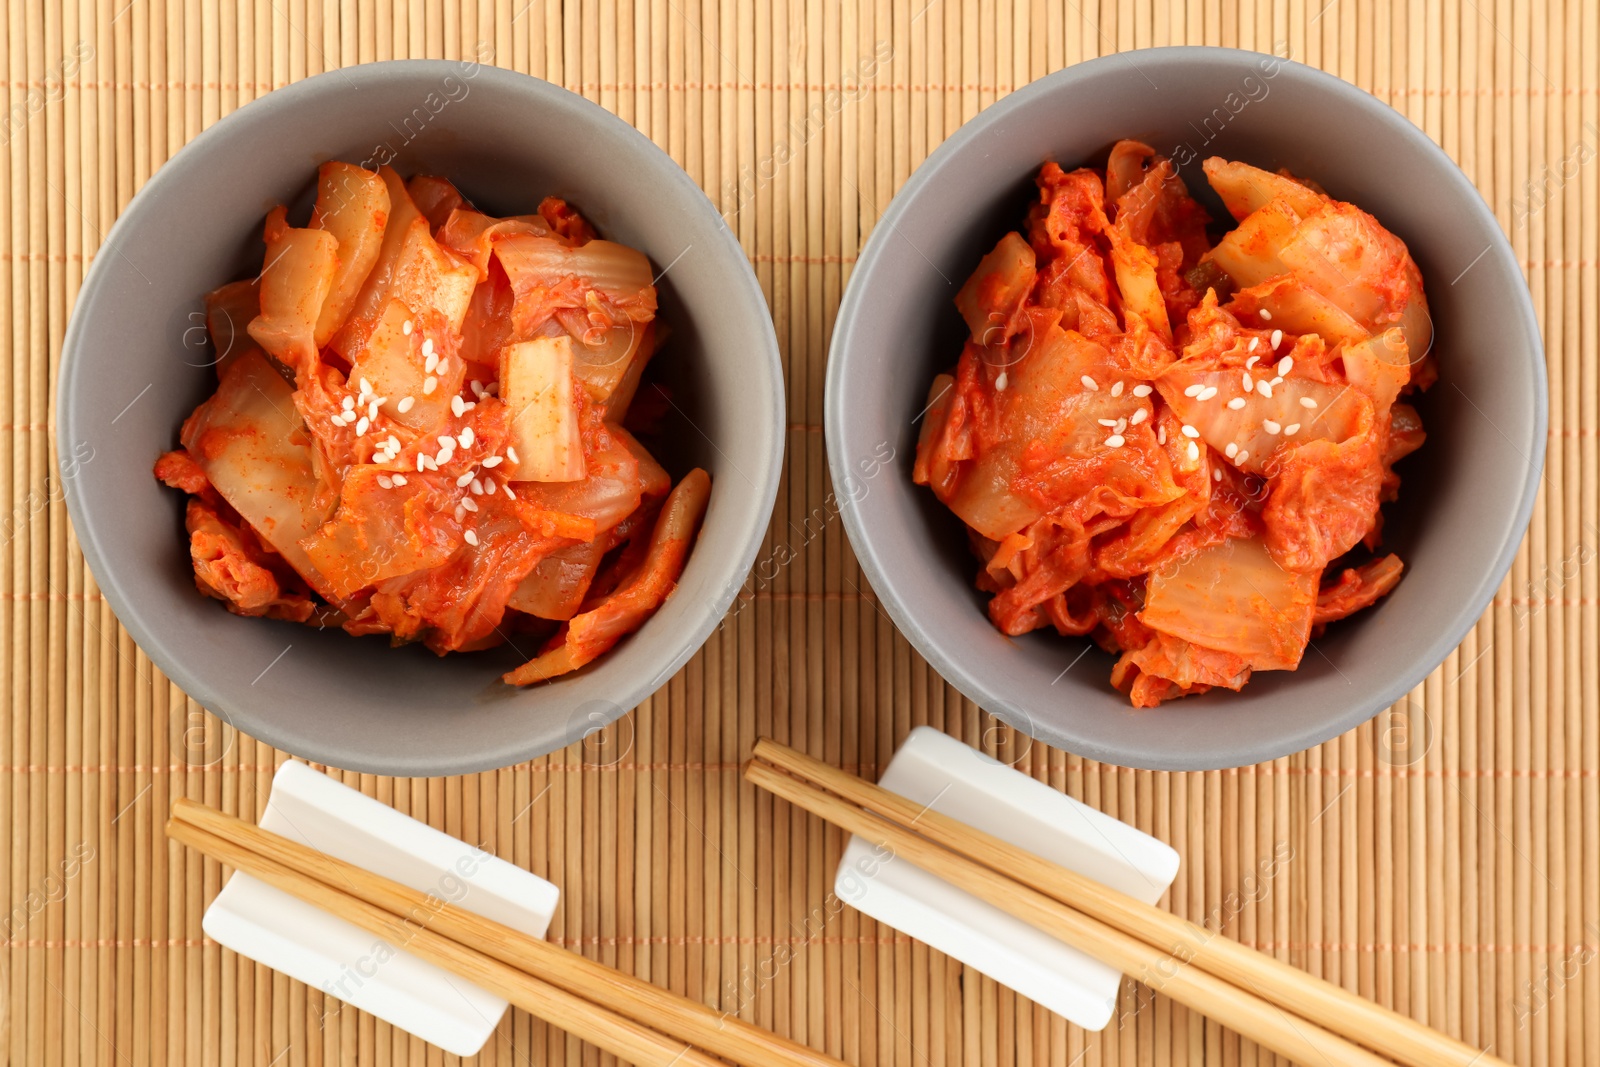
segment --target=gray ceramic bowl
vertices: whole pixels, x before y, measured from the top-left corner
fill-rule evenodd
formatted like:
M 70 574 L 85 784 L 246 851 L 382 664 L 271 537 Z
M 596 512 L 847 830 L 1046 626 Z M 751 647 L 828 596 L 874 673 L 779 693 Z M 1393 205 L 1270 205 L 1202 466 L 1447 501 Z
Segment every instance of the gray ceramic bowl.
M 1192 770 L 1244 765 L 1292 753 L 1351 729 L 1404 696 L 1461 641 L 1505 575 L 1529 518 L 1546 446 L 1547 398 L 1541 341 L 1522 274 L 1492 214 L 1455 164 L 1405 118 L 1363 91 L 1308 67 L 1235 50 L 1183 47 L 1125 53 L 1084 63 L 1025 87 L 981 113 L 931 155 L 888 206 L 853 274 L 833 335 L 826 385 L 826 442 L 848 532 L 867 577 L 901 630 L 941 674 L 980 706 L 1036 738 L 1093 759 L 1142 768 Z M 988 624 L 961 523 L 910 477 L 917 417 L 933 374 L 954 364 L 967 333 L 950 300 L 985 252 L 1023 217 L 1041 163 L 1102 163 L 1112 142 L 1125 136 L 1144 140 L 1182 165 L 1183 177 L 1219 219 L 1227 217 L 1204 183 L 1199 161 L 1214 154 L 1305 175 L 1372 213 L 1407 242 L 1423 273 L 1436 329 L 1441 380 L 1419 403 L 1429 436 L 1425 447 L 1402 465 L 1402 499 L 1387 508 L 1386 539 L 1409 568 L 1397 590 L 1374 609 L 1331 627 L 1294 673 L 1259 674 L 1238 694 L 1222 691 L 1138 711 L 1109 686 L 1110 655 L 1051 631 L 1008 640 Z M 874 459 L 890 447 L 895 462 L 869 478 Z
M 154 663 L 203 705 L 258 739 L 311 759 L 366 772 L 420 776 L 464 773 L 507 765 L 566 745 L 644 699 L 690 657 L 717 625 L 754 558 L 775 497 L 782 451 L 782 385 L 775 335 L 761 291 L 735 238 L 691 178 L 647 138 L 594 104 L 544 81 L 496 69 L 440 60 L 373 64 L 313 77 L 245 106 L 193 140 L 139 192 L 107 238 L 85 283 L 66 338 L 60 384 L 58 445 L 67 467 L 67 504 L 85 554 L 114 612 Z M 215 385 L 197 313 L 204 291 L 261 269 L 261 218 L 274 202 L 309 205 L 321 160 L 383 163 L 391 151 L 402 175 L 425 171 L 451 177 L 476 203 L 497 215 L 531 211 L 545 194 L 568 197 L 606 237 L 640 248 L 660 270 L 661 313 L 673 332 L 656 368 L 671 385 L 683 418 L 660 457 L 675 474 L 702 465 L 714 478 L 708 514 L 676 594 L 641 630 L 583 672 L 522 691 L 503 686 L 496 677 L 520 658 L 509 649 L 439 658 L 419 646 L 392 650 L 385 640 L 236 617 L 197 593 L 186 557 L 180 494 L 156 484 L 150 469 L 159 452 L 174 446 L 179 423 Z

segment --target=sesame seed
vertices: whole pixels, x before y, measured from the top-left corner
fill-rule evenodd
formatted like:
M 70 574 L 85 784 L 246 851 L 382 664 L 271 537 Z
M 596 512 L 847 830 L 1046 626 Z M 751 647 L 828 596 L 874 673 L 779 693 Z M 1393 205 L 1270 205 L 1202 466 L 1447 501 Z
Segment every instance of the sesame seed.
M 1259 337 L 1252 337 L 1247 348 L 1247 352 L 1254 352 L 1259 344 Z
M 425 466 L 428 471 L 438 471 L 438 463 L 431 457 L 423 455 L 419 457 L 419 462 Z
M 413 321 L 409 319 L 403 322 L 402 329 L 403 334 L 407 336 L 411 335 L 414 329 L 414 325 Z
M 1124 417 L 1117 420 L 1115 428 L 1116 432 L 1120 433 L 1124 431 L 1129 424 L 1127 418 Z
M 497 486 L 495 482 L 492 478 L 487 477 L 483 478 L 484 492 L 487 495 L 493 495 L 496 491 Z
M 1301 406 L 1308 409 L 1317 409 L 1318 403 L 1314 398 L 1307 396 L 1302 396 L 1299 401 Z
M 411 410 L 415 402 L 414 397 L 408 395 L 400 400 L 397 405 L 397 410 L 401 415 Z
M 1132 392 L 1134 396 L 1142 398 L 1150 395 L 1154 388 L 1148 384 L 1141 383 L 1133 388 Z
M 1232 410 L 1238 410 L 1243 409 L 1246 405 L 1246 400 L 1242 397 L 1235 397 L 1228 402 L 1227 407 Z
M 478 478 L 474 477 L 471 482 L 469 488 L 474 495 L 483 495 L 483 488 L 482 481 Z
M 1268 382 L 1264 381 L 1257 382 L 1257 392 L 1265 398 L 1270 399 L 1272 396 L 1272 387 Z
M 335 415 L 330 418 L 330 421 L 333 425 L 342 427 L 346 424 L 342 416 Z
M 1111 386 L 1110 395 L 1113 397 L 1119 397 L 1122 395 L 1124 388 L 1124 382 L 1119 380 Z
M 403 474 L 394 474 L 391 479 L 393 486 L 404 486 L 407 484 L 407 480 Z
M 416 468 L 418 473 L 422 473 L 425 469 L 426 457 L 419 453 L 416 457 Z
M 1253 389 L 1254 381 L 1249 371 L 1242 372 L 1241 380 L 1243 389 L 1247 392 Z
M 1191 425 L 1185 424 L 1180 428 L 1184 436 L 1192 439 L 1200 437 L 1199 431 Z
M 1222 472 L 1221 468 L 1214 468 L 1212 472 L 1213 481 L 1220 482 L 1222 479 Z
M 1271 321 L 1272 317 L 1271 312 L 1264 308 L 1259 310 L 1259 317 L 1264 321 Z
M 490 395 L 496 395 L 499 390 L 499 385 L 498 381 L 491 381 L 486 387 L 486 393 Z
M 444 449 L 451 450 L 455 448 L 457 443 L 455 437 L 448 435 L 440 435 L 437 440 L 439 445 Z
M 1224 455 L 1230 459 L 1234 459 L 1238 452 L 1238 448 L 1237 444 L 1233 442 L 1229 442 L 1225 448 Z
M 1252 356 L 1247 360 L 1245 365 L 1247 369 L 1253 368 L 1260 358 L 1259 356 Z
M 451 403 L 451 409 L 453 414 L 459 418 L 464 414 L 464 400 L 460 395 L 452 396 Z
M 1218 392 L 1217 386 L 1207 386 L 1196 398 L 1201 401 L 1207 401 L 1214 398 Z
M 1275 421 L 1271 420 L 1264 420 L 1262 425 L 1268 434 L 1272 435 L 1276 435 L 1280 433 L 1282 429 L 1281 425 Z
M 1284 437 L 1294 436 L 1300 429 L 1302 424 L 1296 423 L 1292 423 L 1285 427 L 1284 428 Z
M 376 479 L 381 488 L 388 489 L 393 488 L 393 483 L 391 478 L 387 475 L 379 474 Z
M 1130 421 L 1132 425 L 1138 425 L 1144 421 L 1147 416 L 1147 411 L 1141 407 L 1133 413 Z
M 355 399 L 347 395 L 343 398 L 341 406 L 344 411 L 350 411 L 354 409 L 355 405 Z
M 1163 425 L 1158 427 L 1157 438 L 1159 445 L 1165 445 L 1167 437 L 1166 427 Z
M 1242 466 L 1247 460 L 1249 456 L 1249 452 L 1246 450 L 1241 450 L 1235 458 L 1236 463 Z
M 1270 345 L 1275 351 L 1280 345 L 1283 338 L 1283 331 L 1280 329 L 1275 329 L 1272 333 L 1270 339 Z
M 427 356 L 425 362 L 425 372 L 431 374 L 437 369 L 439 361 L 438 355 L 430 352 Z
M 1278 376 L 1284 376 L 1289 374 L 1293 367 L 1294 363 L 1292 356 L 1284 356 L 1278 363 L 1276 369 Z
M 474 530 L 469 529 L 464 532 L 464 540 L 470 545 L 477 547 L 480 542 Z
M 502 461 L 502 457 L 498 455 L 492 455 L 483 460 L 482 466 L 486 468 L 492 468 L 499 465 Z
M 461 505 L 467 512 L 475 513 L 478 512 L 479 508 L 476 502 L 470 496 L 462 498 Z
M 426 356 L 432 355 L 434 352 L 434 345 L 432 339 L 428 338 L 423 341 L 422 346 L 422 353 Z
M 369 420 L 376 420 L 378 416 L 379 406 L 379 401 L 375 399 L 369 403 L 367 411 Z
M 358 386 L 360 394 L 368 394 L 373 392 L 372 388 L 368 380 L 363 376 L 358 379 Z
M 469 383 L 474 395 L 480 399 L 484 398 L 485 392 L 482 383 L 473 378 Z
M 505 457 L 515 464 L 520 462 L 514 446 L 508 445 L 505 452 Z
M 504 491 L 507 497 L 514 500 L 517 498 L 510 485 L 508 484 L 504 486 Z
M 1098 391 L 1098 386 L 1094 379 L 1087 375 L 1083 375 L 1080 379 L 1081 384 L 1089 391 Z
M 1189 441 L 1187 448 L 1187 456 L 1190 461 L 1198 461 L 1200 454 L 1199 449 L 1194 441 Z
M 1120 435 L 1112 435 L 1106 439 L 1106 445 L 1112 448 L 1119 448 L 1125 443 L 1124 438 Z
M 423 391 L 424 395 L 429 395 L 433 393 L 437 386 L 437 379 L 431 375 L 424 380 Z
M 1276 387 L 1282 383 L 1284 379 L 1282 375 L 1278 375 L 1271 379 L 1269 383 L 1271 386 Z
M 435 465 L 435 469 L 439 466 L 447 465 L 450 461 L 453 455 L 453 450 L 442 448 L 435 454 L 432 461 Z
M 456 480 L 457 487 L 464 487 L 468 486 L 475 476 L 474 472 L 468 471 L 460 475 Z
M 1202 392 L 1205 386 L 1197 383 L 1187 387 L 1184 391 L 1185 397 L 1197 397 L 1200 392 Z
M 363 436 L 369 427 L 370 423 L 368 417 L 361 417 L 356 424 L 356 434 L 358 437 Z
M 1115 427 L 1117 424 L 1117 420 L 1113 419 L 1107 419 L 1103 418 L 1097 420 L 1098 424 L 1105 427 Z
M 402 445 L 397 438 L 391 434 L 386 440 L 386 444 L 389 451 L 398 453 Z
M 459 443 L 462 448 L 466 448 L 471 447 L 475 440 L 475 434 L 471 426 L 461 429 L 459 436 Z
M 1001 370 L 997 376 L 994 383 L 996 391 L 1003 391 L 1007 388 L 1009 380 L 1007 371 Z
M 458 503 L 454 510 L 454 518 L 459 523 L 465 520 L 466 509 L 459 504 Z

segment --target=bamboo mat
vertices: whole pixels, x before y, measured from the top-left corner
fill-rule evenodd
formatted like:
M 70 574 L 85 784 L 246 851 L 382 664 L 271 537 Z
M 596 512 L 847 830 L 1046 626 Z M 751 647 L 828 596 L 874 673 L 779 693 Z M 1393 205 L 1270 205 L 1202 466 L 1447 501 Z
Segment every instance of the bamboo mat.
M 1088 1035 L 828 896 L 841 835 L 740 784 L 738 762 L 764 733 L 871 776 L 913 724 L 932 723 L 1173 844 L 1184 860 L 1168 906 L 1523 1065 L 1600 1064 L 1600 516 L 1596 493 L 1600 15 L 1593 0 L 1326 0 L 1165 4 L 1139 0 L 891 0 L 841 4 L 795 0 L 452 0 L 446 3 L 154 0 L 7 1 L 0 37 L 7 107 L 0 160 L 0 307 L 7 310 L 0 398 L 4 729 L 0 731 L 0 1056 L 12 1064 L 438 1064 L 450 1058 L 321 994 L 237 958 L 201 936 L 200 917 L 222 871 L 161 837 L 170 801 L 183 794 L 254 817 L 282 754 L 219 725 L 158 673 L 119 629 L 78 555 L 55 481 L 53 367 L 81 275 L 120 208 L 171 152 L 236 105 L 327 67 L 405 56 L 479 56 L 568 85 L 644 129 L 725 206 L 745 184 L 755 196 L 734 222 L 774 310 L 789 386 L 788 462 L 773 529 L 811 515 L 826 499 L 820 384 L 830 327 L 857 252 L 893 191 L 944 136 L 1010 89 L 1072 62 L 1125 48 L 1185 42 L 1274 50 L 1332 71 L 1395 105 L 1434 137 L 1472 175 L 1513 239 L 1546 334 L 1552 395 L 1549 464 L 1529 537 L 1489 613 L 1440 670 L 1380 720 L 1303 754 L 1235 772 L 1165 775 L 1100 766 L 1012 735 L 944 685 L 900 638 L 861 580 L 836 520 L 660 694 L 590 744 L 498 772 L 440 781 L 347 777 L 363 790 L 548 877 L 565 890 L 553 939 L 862 1064 L 1259 1064 L 1254 1047 L 1129 982 L 1112 1026 Z M 510 1015 L 480 1058 L 488 1064 L 597 1063 L 600 1054 L 521 1014 Z M 790 134 L 810 111 L 828 119 L 803 147 Z M 781 139 L 793 160 L 762 171 Z

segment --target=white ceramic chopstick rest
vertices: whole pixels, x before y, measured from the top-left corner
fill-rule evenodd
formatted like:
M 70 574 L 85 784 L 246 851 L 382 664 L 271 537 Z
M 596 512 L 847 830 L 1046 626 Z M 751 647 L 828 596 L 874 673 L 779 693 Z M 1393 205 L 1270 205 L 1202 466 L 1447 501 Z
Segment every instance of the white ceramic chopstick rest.
M 210 938 L 246 957 L 269 966 L 461 1057 L 475 1054 L 490 1037 L 508 1002 L 359 928 L 244 873 L 235 872 L 207 910 L 202 927 Z M 559 889 L 544 879 L 437 830 L 293 760 L 278 768 L 261 827 L 538 938 L 544 937 L 559 897 Z M 323 1022 L 338 1008 L 330 1003 Z
M 1091 808 L 931 727 L 913 729 L 880 778 L 881 787 L 1153 905 L 1176 877 L 1179 861 L 1175 850 L 1147 834 Z M 833 889 L 840 900 L 974 968 L 1086 1029 L 1102 1030 L 1112 1017 L 1122 976 L 1117 970 L 1051 937 L 985 901 L 854 836 L 844 850 Z

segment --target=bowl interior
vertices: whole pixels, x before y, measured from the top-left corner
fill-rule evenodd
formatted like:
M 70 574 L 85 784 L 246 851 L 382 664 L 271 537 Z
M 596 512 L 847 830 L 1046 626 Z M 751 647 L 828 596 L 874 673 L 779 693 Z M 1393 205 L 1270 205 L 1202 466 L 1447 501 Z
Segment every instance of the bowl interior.
M 1021 90 L 977 116 L 927 160 L 889 206 L 854 274 L 829 355 L 827 442 L 848 530 L 867 576 L 897 622 L 938 671 L 980 705 L 1033 736 L 1088 757 L 1135 767 L 1187 770 L 1243 765 L 1295 752 L 1349 729 L 1400 698 L 1447 655 L 1482 611 L 1507 568 L 1526 524 L 1542 466 L 1546 403 L 1541 341 L 1521 273 L 1495 220 L 1461 171 L 1407 120 L 1360 90 L 1299 64 L 1231 49 L 1170 48 L 1115 55 L 1070 68 Z M 1219 220 L 1229 218 L 1204 181 L 1200 163 L 1212 154 L 1305 176 L 1368 211 L 1406 241 L 1421 268 L 1436 330 L 1441 381 L 1417 402 L 1429 437 L 1424 447 L 1401 464 L 1402 498 L 1386 508 L 1385 542 L 1408 566 L 1399 588 L 1375 608 L 1329 628 L 1294 673 L 1258 673 L 1240 694 L 1219 691 L 1141 711 L 1109 687 L 1110 656 L 1086 642 L 1045 631 L 1010 640 L 989 626 L 960 521 L 910 479 L 917 419 L 934 374 L 953 365 L 968 332 L 950 300 L 981 258 L 1007 230 L 1019 228 L 1041 163 L 1098 164 L 1119 138 L 1139 138 L 1175 160 L 1186 182 Z M 892 447 L 895 462 L 866 482 L 870 458 Z
M 114 610 L 152 660 L 201 704 L 256 737 L 310 759 L 360 771 L 404 775 L 455 774 L 496 767 L 551 751 L 610 721 L 653 691 L 692 654 L 720 619 L 753 557 L 770 512 L 781 454 L 781 377 L 770 317 L 743 254 L 711 204 L 681 169 L 638 132 L 593 104 L 537 79 L 472 64 L 410 60 L 319 75 L 248 105 L 198 137 L 153 177 L 109 234 L 79 299 L 68 336 L 61 379 L 59 437 L 69 508 L 87 557 Z M 646 626 L 593 666 L 565 678 L 520 691 L 499 684 L 498 673 L 538 651 L 530 646 L 438 658 L 420 646 L 393 649 L 383 640 L 233 616 L 195 590 L 184 546 L 181 498 L 150 475 L 155 457 L 176 444 L 179 423 L 215 387 L 200 312 L 203 292 L 261 268 L 260 220 L 276 202 L 308 210 L 318 164 L 328 158 L 447 176 L 482 209 L 497 214 L 531 213 L 546 194 L 569 198 L 605 237 L 640 248 L 660 271 L 661 313 L 673 335 L 651 371 L 672 390 L 674 422 L 651 445 L 676 477 L 697 464 L 711 472 L 714 488 L 704 526 L 676 594 Z

